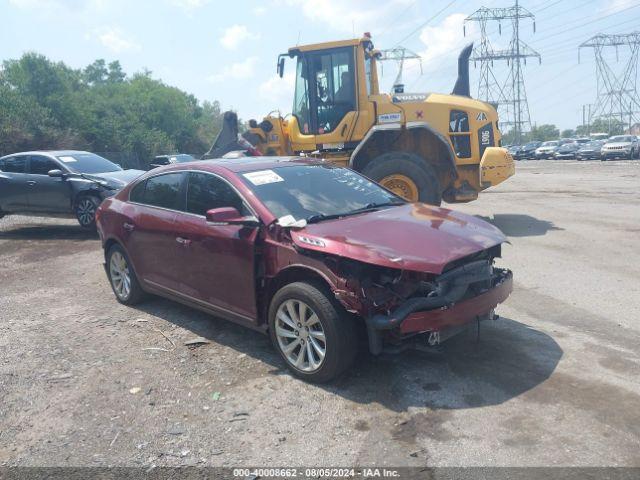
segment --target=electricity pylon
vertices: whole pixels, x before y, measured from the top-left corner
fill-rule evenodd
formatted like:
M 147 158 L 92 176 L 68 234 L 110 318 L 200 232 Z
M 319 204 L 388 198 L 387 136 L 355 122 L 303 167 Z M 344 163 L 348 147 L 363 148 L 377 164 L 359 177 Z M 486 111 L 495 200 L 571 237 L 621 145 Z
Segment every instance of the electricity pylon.
M 523 72 L 523 62 L 526 66 L 526 59 L 532 57 L 541 61 L 541 55 L 520 39 L 520 22 L 524 19 L 531 19 L 535 30 L 535 18 L 533 14 L 519 5 L 520 1 L 516 0 L 515 6 L 505 8 L 481 8 L 465 19 L 465 27 L 467 22 L 478 22 L 480 27 L 481 40 L 475 48 L 471 59 L 475 63 L 480 61 L 480 73 L 478 89 L 478 98 L 496 105 L 499 112 L 501 125 L 513 128 L 515 144 L 521 143 L 523 133 L 531 131 L 531 124 Z M 502 22 L 509 19 L 512 26 L 512 35 L 508 48 L 497 50 L 491 45 L 487 28 L 489 22 L 498 22 L 499 32 L 502 33 Z M 494 70 L 494 61 L 506 61 L 510 71 L 505 79 L 501 80 Z
M 588 118 L 589 126 L 597 119 L 609 120 L 609 129 L 611 129 L 611 119 L 618 119 L 630 128 L 640 120 L 640 98 L 637 88 L 637 74 L 640 46 L 640 31 L 628 34 L 597 35 L 586 41 L 579 46 L 579 53 L 582 48 L 594 48 L 596 67 L 597 98 Z M 625 51 L 629 54 L 623 69 L 616 72 L 610 63 L 611 59 L 606 57 L 606 52 L 612 52 L 610 48 L 615 48 L 616 61 L 619 61 L 619 47 L 624 47 Z
M 402 79 L 403 69 L 405 60 L 416 59 L 420 60 L 421 75 L 422 73 L 422 64 L 420 55 L 404 47 L 396 47 L 391 49 L 381 51 L 381 61 L 385 61 L 394 60 L 398 65 L 398 72 L 392 88 L 392 93 L 404 93 L 404 85 Z

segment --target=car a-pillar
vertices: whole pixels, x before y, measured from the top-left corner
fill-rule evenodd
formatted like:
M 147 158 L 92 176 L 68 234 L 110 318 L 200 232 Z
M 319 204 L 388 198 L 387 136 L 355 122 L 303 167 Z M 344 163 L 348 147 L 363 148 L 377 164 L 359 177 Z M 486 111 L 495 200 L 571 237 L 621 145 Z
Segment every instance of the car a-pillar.
M 418 201 L 440 206 L 444 191 L 452 185 L 456 177 L 455 160 L 450 146 L 444 137 L 423 122 L 414 122 L 414 124 L 405 126 L 397 125 L 379 125 L 372 128 L 354 151 L 350 160 L 350 167 L 362 173 L 369 178 L 409 201 L 414 202 Z

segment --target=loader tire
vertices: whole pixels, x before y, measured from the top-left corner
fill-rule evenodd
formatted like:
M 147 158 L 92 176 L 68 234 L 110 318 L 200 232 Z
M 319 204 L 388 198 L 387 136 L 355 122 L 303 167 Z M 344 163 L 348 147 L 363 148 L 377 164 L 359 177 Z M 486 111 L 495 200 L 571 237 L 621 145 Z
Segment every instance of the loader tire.
M 367 177 L 409 201 L 413 202 L 417 201 L 437 206 L 441 204 L 442 198 L 438 180 L 434 169 L 419 156 L 414 154 L 401 152 L 390 152 L 379 156 L 365 166 L 362 172 Z

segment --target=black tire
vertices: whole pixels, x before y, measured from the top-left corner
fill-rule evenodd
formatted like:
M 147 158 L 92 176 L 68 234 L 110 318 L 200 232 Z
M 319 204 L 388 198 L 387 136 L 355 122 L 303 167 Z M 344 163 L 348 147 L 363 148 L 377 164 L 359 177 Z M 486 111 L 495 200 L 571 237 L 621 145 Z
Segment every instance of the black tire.
M 292 373 L 303 380 L 315 383 L 323 383 L 335 379 L 352 365 L 358 350 L 358 344 L 356 330 L 353 319 L 347 313 L 332 297 L 324 286 L 319 284 L 303 282 L 295 282 L 282 287 L 274 296 L 269 307 L 269 330 L 272 343 Z M 285 306 L 287 301 L 303 301 L 317 316 L 321 324 L 325 339 L 325 355 L 319 367 L 313 371 L 304 371 L 293 365 L 284 352 L 276 335 L 276 316 L 280 307 Z M 296 347 L 292 353 L 299 352 L 303 349 L 303 345 L 299 345 L 300 349 Z M 291 343 L 299 340 L 294 338 Z
M 81 227 L 91 230 L 96 230 L 95 213 L 101 202 L 101 199 L 92 195 L 81 195 L 76 198 L 74 208 L 74 212 Z
M 144 300 L 147 295 L 142 288 L 139 282 L 129 259 L 123 248 L 116 244 L 110 247 L 105 257 L 106 261 L 106 269 L 109 282 L 118 302 L 127 305 L 134 305 Z M 111 264 L 113 256 L 117 254 L 121 255 L 125 262 L 128 270 L 130 285 L 129 292 L 124 295 L 118 292 L 117 286 L 114 277 L 112 277 L 112 271 Z
M 437 177 L 433 167 L 426 162 L 419 156 L 414 154 L 402 152 L 391 152 L 380 155 L 366 165 L 362 171 L 363 174 L 372 180 L 379 183 L 383 179 L 391 175 L 397 174 L 405 176 L 412 180 L 418 189 L 418 201 L 429 204 L 439 206 L 442 200 L 441 191 Z

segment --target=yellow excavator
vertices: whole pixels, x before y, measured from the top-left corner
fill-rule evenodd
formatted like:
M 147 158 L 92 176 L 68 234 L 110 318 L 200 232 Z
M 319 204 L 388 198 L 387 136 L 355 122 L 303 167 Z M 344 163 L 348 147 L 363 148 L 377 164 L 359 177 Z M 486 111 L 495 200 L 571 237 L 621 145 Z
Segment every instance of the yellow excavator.
M 278 57 L 277 72 L 283 77 L 286 58 L 296 59 L 293 112 L 283 118 L 279 112 L 270 114 L 260 122 L 251 119 L 248 130 L 238 135 L 237 115 L 232 112 L 225 112 L 222 130 L 204 159 L 232 155 L 232 151 L 242 150 L 250 155 L 304 155 L 318 157 L 354 169 L 410 201 L 419 201 L 437 205 L 443 200 L 449 203 L 473 201 L 480 191 L 503 182 L 515 173 L 514 161 L 508 151 L 500 146 L 501 137 L 496 109 L 490 104 L 470 98 L 469 77 L 469 59 L 473 45 L 467 46 L 458 57 L 458 78 L 451 95 L 432 93 L 420 94 L 404 93 L 402 85 L 396 85 L 392 94 L 380 92 L 377 70 L 382 53 L 375 49 L 370 34 L 365 34 L 363 38 L 294 47 Z

